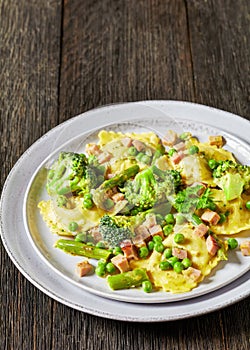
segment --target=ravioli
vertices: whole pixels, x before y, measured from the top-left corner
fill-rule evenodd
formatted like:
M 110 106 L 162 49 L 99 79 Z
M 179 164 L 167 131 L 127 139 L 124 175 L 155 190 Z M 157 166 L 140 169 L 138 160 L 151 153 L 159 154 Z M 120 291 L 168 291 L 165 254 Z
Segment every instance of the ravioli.
M 69 224 L 73 221 L 77 223 L 81 230 L 86 231 L 98 225 L 100 218 L 104 215 L 104 211 L 100 209 L 94 208 L 90 210 L 82 208 L 82 201 L 75 199 L 76 204 L 75 208 L 71 209 L 63 208 L 58 207 L 52 200 L 44 201 L 39 202 L 38 207 L 40 210 L 43 219 L 51 230 L 51 232 L 62 236 L 73 236 L 73 233 L 68 230 Z
M 130 261 L 132 268 L 139 267 L 145 268 L 149 274 L 152 281 L 156 288 L 161 289 L 167 292 L 178 293 L 188 292 L 198 285 L 203 280 L 205 276 L 209 275 L 211 271 L 222 259 L 219 254 L 212 256 L 208 253 L 205 239 L 197 236 L 193 234 L 193 227 L 186 225 L 179 233 L 183 233 L 185 240 L 181 245 L 174 242 L 174 234 L 170 234 L 163 242 L 164 246 L 167 248 L 177 247 L 181 249 L 185 249 L 188 253 L 188 257 L 192 262 L 192 267 L 201 271 L 201 276 L 196 280 L 192 279 L 188 274 L 187 270 L 183 270 L 182 273 L 176 273 L 173 269 L 164 271 L 160 269 L 159 265 L 162 260 L 162 254 L 154 251 L 148 259 Z M 227 244 L 224 245 L 224 250 L 227 250 Z
M 243 193 L 239 198 L 229 201 L 226 200 L 225 195 L 223 190 L 211 189 L 213 199 L 219 208 L 220 212 L 224 213 L 228 212 L 227 220 L 224 223 L 215 225 L 216 226 L 211 226 L 212 231 L 217 234 L 228 235 L 234 234 L 250 228 L 250 218 L 249 211 L 246 207 L 246 202 L 250 201 L 250 195 Z

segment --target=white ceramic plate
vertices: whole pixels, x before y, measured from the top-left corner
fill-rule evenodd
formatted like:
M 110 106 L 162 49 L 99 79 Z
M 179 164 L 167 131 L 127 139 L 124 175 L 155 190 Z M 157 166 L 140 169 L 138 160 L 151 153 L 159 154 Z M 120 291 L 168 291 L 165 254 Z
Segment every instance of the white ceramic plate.
M 204 106 L 184 102 L 166 101 L 147 101 L 143 102 L 113 105 L 93 110 L 69 120 L 53 129 L 29 148 L 20 159 L 11 172 L 4 186 L 1 203 L 1 230 L 3 243 L 12 260 L 19 269 L 30 281 L 47 294 L 63 303 L 80 310 L 100 316 L 122 320 L 141 321 L 163 321 L 187 317 L 211 311 L 223 307 L 239 300 L 249 295 L 249 259 L 241 256 L 240 252 L 234 254 L 230 257 L 231 273 L 225 274 L 228 264 L 222 269 L 216 269 L 210 278 L 190 293 L 179 295 L 171 295 L 167 293 L 144 294 L 137 290 L 110 292 L 105 284 L 104 280 L 93 276 L 80 281 L 76 279 L 73 272 L 76 258 L 67 255 L 61 252 L 55 252 L 52 247 L 54 238 L 48 231 L 35 208 L 37 199 L 45 197 L 43 192 L 33 198 L 32 193 L 32 188 L 39 178 L 39 168 L 50 160 L 51 154 L 53 158 L 60 149 L 79 150 L 83 147 L 86 137 L 95 137 L 96 130 L 112 124 L 112 128 L 137 128 L 139 132 L 148 129 L 153 129 L 162 134 L 170 126 L 178 130 L 189 130 L 201 138 L 215 132 L 224 134 L 228 141 L 228 147 L 235 152 L 240 161 L 249 164 L 250 152 L 247 142 L 250 129 L 250 122 L 231 114 Z M 32 221 L 37 225 L 31 226 L 30 215 L 32 210 L 33 214 Z M 133 302 L 129 303 L 113 300 L 109 298 Z M 26 209 L 26 201 L 28 205 L 28 221 Z M 22 211 L 23 207 L 25 216 L 23 221 Z M 142 302 L 148 305 L 138 304 Z

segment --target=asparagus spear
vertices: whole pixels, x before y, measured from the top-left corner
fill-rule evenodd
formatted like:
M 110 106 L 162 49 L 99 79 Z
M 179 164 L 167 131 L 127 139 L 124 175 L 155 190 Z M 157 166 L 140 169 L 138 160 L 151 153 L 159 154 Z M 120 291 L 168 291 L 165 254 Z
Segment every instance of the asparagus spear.
M 100 187 L 100 189 L 104 189 L 107 190 L 112 188 L 115 186 L 121 185 L 122 183 L 126 182 L 129 178 L 133 177 L 138 173 L 140 169 L 138 165 L 134 165 L 124 170 L 123 172 L 116 175 L 112 178 L 105 181 L 104 181 Z
M 90 258 L 97 259 L 97 260 L 102 259 L 107 260 L 111 254 L 108 250 L 85 244 L 81 242 L 70 240 L 64 239 L 60 239 L 55 243 L 55 247 L 60 249 L 67 253 L 74 255 L 78 255 L 83 256 Z
M 125 289 L 127 289 L 133 287 L 137 287 L 141 285 L 143 281 L 149 280 L 148 276 L 145 269 L 138 268 L 134 269 L 134 270 L 115 275 L 109 275 L 107 278 L 107 282 L 110 288 L 114 290 Z

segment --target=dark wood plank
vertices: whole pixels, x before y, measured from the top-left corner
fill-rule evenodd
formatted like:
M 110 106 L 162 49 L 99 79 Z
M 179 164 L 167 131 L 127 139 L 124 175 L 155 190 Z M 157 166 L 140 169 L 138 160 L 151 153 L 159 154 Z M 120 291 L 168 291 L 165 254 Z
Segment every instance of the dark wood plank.
M 61 0 L 41 1 L 32 0 L 28 1 L 20 0 L 10 1 L 0 0 L 0 38 L 1 42 L 0 67 L 1 76 L 0 83 L 0 120 L 1 142 L 1 187 L 11 168 L 22 153 L 38 138 L 58 122 L 58 96 L 61 16 Z M 17 270 L 11 262 L 1 244 L 0 262 L 1 290 L 1 324 L 0 349 L 50 349 L 51 337 L 51 312 L 53 301 L 28 282 Z
M 189 27 L 195 90 L 196 102 L 207 104 L 219 108 L 228 110 L 250 119 L 250 71 L 249 67 L 250 57 L 250 27 L 249 22 L 250 4 L 248 0 L 240 0 L 236 2 L 233 0 L 219 1 L 214 0 L 202 1 L 192 0 L 187 2 L 187 14 Z
M 86 0 L 82 2 L 74 1 L 65 1 L 63 31 L 63 44 L 60 93 L 60 116 L 61 120 L 94 107 L 109 103 L 150 99 L 175 99 L 192 100 L 194 97 L 193 93 L 191 63 L 188 38 L 185 5 L 182 0 L 174 1 L 163 1 L 159 0 L 147 1 L 142 0 L 116 1 L 109 0 L 101 1 Z

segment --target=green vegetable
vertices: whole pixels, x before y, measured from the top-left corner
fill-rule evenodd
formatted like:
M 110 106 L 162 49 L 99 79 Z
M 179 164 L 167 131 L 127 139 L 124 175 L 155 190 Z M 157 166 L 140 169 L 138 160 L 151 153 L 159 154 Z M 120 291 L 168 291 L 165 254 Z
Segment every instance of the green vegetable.
M 188 187 L 184 190 L 178 192 L 175 198 L 174 204 L 173 204 L 177 211 L 181 213 L 190 213 L 195 211 L 195 209 L 204 209 L 209 208 L 207 209 L 216 210 L 216 206 L 211 196 L 211 191 L 208 187 L 200 196 L 199 194 L 200 190 L 204 187 L 201 185 L 195 185 L 197 186 L 192 186 Z
M 246 206 L 247 209 L 250 210 L 250 201 L 247 201 L 245 206 Z
M 97 266 L 95 270 L 96 275 L 100 277 L 103 277 L 105 274 L 105 267 L 103 266 Z
M 184 258 L 182 261 L 182 263 L 185 269 L 186 268 L 193 266 L 192 265 L 192 263 L 190 259 L 188 258 Z
M 155 237 L 154 235 L 152 239 L 154 243 L 161 243 L 163 240 L 161 236 L 157 235 L 155 235 Z
M 202 221 L 198 215 L 194 214 L 192 214 L 191 219 L 192 223 L 196 226 L 197 226 L 202 223 Z
M 55 247 L 60 249 L 66 252 L 67 253 L 74 255 L 84 256 L 89 258 L 98 259 L 96 260 L 102 259 L 107 260 L 109 257 L 111 253 L 105 249 L 100 248 L 93 246 L 91 246 L 81 242 L 64 239 L 60 239 L 56 242 Z
M 183 133 L 179 135 L 179 138 L 182 140 L 186 140 L 192 136 L 193 135 L 189 132 L 183 132 Z
M 68 227 L 70 231 L 75 232 L 78 228 L 79 227 L 77 223 L 78 222 L 70 222 L 69 225 L 69 227 Z
M 132 233 L 128 227 L 119 227 L 116 223 L 113 217 L 110 216 L 106 214 L 101 218 L 100 222 L 99 229 L 104 241 L 107 242 L 108 246 L 113 248 L 119 246 L 121 242 L 127 239 L 131 239 L 132 235 Z
M 166 261 L 161 261 L 159 265 L 160 269 L 164 271 L 165 270 L 173 269 L 172 268 L 172 264 L 171 266 L 170 262 Z
M 198 153 L 199 152 L 199 148 L 195 145 L 193 145 L 189 148 L 188 152 L 190 152 L 188 153 L 192 155 Z
M 167 224 L 169 225 L 165 225 L 163 228 L 163 232 L 165 236 L 167 236 L 173 232 L 173 227 L 175 227 L 171 224 Z
M 243 191 L 250 189 L 250 166 L 246 165 L 242 165 L 235 162 L 231 160 L 221 161 L 217 162 L 217 166 L 213 170 L 213 177 L 214 181 L 224 192 L 227 200 L 229 201 L 239 197 Z
M 110 263 L 107 263 L 106 267 L 106 271 L 111 274 L 115 272 L 116 272 L 116 268 L 114 264 L 112 262 L 108 262 Z
M 85 243 L 87 242 L 87 234 L 85 233 L 80 233 L 75 236 L 75 241 L 77 241 Z
M 143 281 L 142 284 L 142 288 L 144 292 L 149 293 L 151 292 L 153 288 L 152 284 L 148 279 L 147 281 Z
M 176 257 L 174 256 L 172 257 L 171 257 L 167 260 L 171 265 L 173 267 L 175 263 L 179 261 L 180 260 Z
M 173 268 L 175 272 L 180 273 L 181 273 L 184 268 L 185 268 L 182 262 L 177 261 L 177 262 L 174 263 Z
M 238 247 L 238 241 L 234 238 L 229 238 L 227 241 L 229 249 L 234 249 Z
M 178 234 L 175 234 L 174 238 L 174 242 L 177 243 L 183 243 L 185 239 L 184 235 L 180 233 L 176 233 Z
M 172 149 L 169 149 L 168 153 L 171 158 L 177 151 L 173 148 L 170 148 Z
M 110 288 L 114 290 L 124 289 L 128 289 L 132 287 L 136 287 L 141 286 L 143 282 L 149 280 L 148 276 L 145 269 L 144 269 L 137 268 L 133 270 L 115 275 L 111 275 L 107 277 L 107 282 Z
M 184 216 L 180 214 L 179 213 L 176 217 L 176 224 L 178 225 L 182 225 L 186 220 L 185 216 Z
M 155 248 L 154 247 L 155 243 L 153 241 L 149 241 L 148 244 L 148 250 L 151 251 Z
M 170 213 L 165 216 L 165 220 L 167 224 L 174 224 L 175 220 L 175 219 L 173 214 Z
M 156 242 L 154 246 L 154 248 L 157 252 L 162 253 L 163 252 L 165 248 L 163 244 L 160 242 Z
M 105 243 L 101 241 L 99 241 L 96 245 L 97 248 L 101 248 L 105 249 Z
M 212 159 L 211 158 L 208 162 L 209 167 L 213 170 L 214 169 L 218 166 L 218 162 L 216 160 Z
M 147 258 L 149 254 L 149 251 L 147 247 L 146 246 L 142 246 L 144 247 L 139 248 L 139 257 L 143 259 Z
M 129 155 L 132 156 L 136 156 L 138 152 L 137 150 L 134 146 L 130 146 L 132 147 L 129 147 L 128 152 Z
M 164 258 L 169 259 L 172 255 L 172 249 L 170 248 L 166 248 L 163 253 Z
M 226 215 L 222 213 L 221 215 L 220 213 L 220 219 L 218 223 L 219 224 L 221 224 L 225 222 L 227 217 Z

